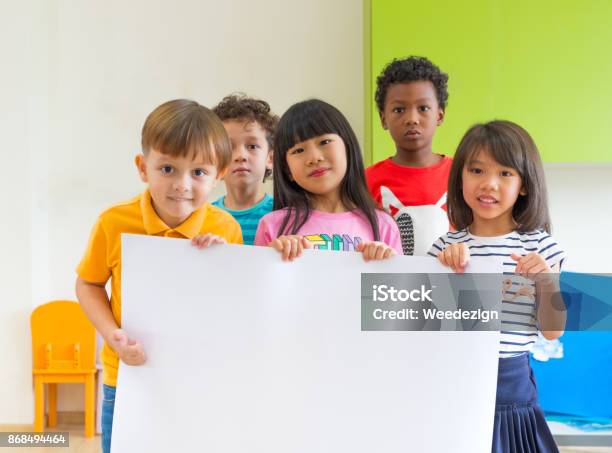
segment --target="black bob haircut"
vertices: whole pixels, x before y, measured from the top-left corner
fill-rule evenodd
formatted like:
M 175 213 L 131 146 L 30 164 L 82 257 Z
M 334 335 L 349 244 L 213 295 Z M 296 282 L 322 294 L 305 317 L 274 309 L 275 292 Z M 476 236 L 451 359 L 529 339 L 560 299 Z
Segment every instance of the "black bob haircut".
M 449 221 L 459 230 L 469 227 L 474 219 L 472 211 L 465 201 L 462 190 L 463 182 L 463 170 L 481 152 L 488 152 L 495 161 L 504 166 L 515 169 L 522 179 L 524 195 L 519 195 L 512 209 L 512 214 L 518 232 L 526 232 L 542 229 L 550 233 L 551 227 L 544 171 L 539 152 L 534 140 L 524 128 L 513 122 L 502 120 L 495 120 L 472 126 L 462 138 L 454 157 L 449 176 L 447 205 Z
M 375 241 L 379 239 L 379 230 L 375 204 L 366 186 L 363 159 L 358 141 L 348 121 L 338 109 L 322 100 L 312 99 L 293 104 L 280 118 L 275 136 L 275 150 L 273 158 L 274 210 L 288 208 L 277 235 L 296 234 L 308 219 L 313 208 L 310 194 L 297 184 L 291 176 L 286 157 L 287 152 L 298 143 L 326 134 L 335 134 L 341 137 L 346 148 L 347 168 L 346 173 L 340 184 L 340 200 L 347 209 L 359 209 L 370 223 Z

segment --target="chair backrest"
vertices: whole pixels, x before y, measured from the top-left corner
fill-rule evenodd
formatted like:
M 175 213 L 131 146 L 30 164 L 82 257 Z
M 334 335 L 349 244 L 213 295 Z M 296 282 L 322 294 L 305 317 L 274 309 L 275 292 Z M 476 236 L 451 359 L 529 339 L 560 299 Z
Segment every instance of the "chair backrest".
M 95 368 L 96 340 L 95 328 L 90 322 L 77 301 L 53 301 L 39 306 L 31 313 L 31 323 L 33 362 L 33 369 L 62 370 L 90 370 Z

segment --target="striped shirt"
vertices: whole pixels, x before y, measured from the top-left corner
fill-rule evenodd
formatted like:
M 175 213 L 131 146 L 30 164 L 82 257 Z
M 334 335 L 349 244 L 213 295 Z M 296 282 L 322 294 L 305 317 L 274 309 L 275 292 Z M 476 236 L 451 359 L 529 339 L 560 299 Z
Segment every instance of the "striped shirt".
M 272 211 L 273 203 L 273 199 L 270 195 L 266 194 L 261 201 L 250 208 L 243 210 L 233 210 L 226 207 L 224 203 L 225 195 L 214 202 L 212 204 L 226 211 L 233 216 L 238 223 L 239 223 L 242 230 L 243 242 L 246 245 L 253 245 L 255 235 L 260 219 L 266 214 Z
M 550 234 L 543 230 L 520 233 L 515 231 L 507 235 L 492 237 L 480 237 L 472 234 L 465 229 L 460 231 L 450 232 L 439 238 L 432 246 L 428 254 L 435 257 L 447 246 L 454 243 L 467 243 L 470 253 L 470 259 L 476 259 L 480 257 L 498 258 L 503 267 L 504 275 L 502 286 L 501 323 L 500 357 L 511 357 L 530 351 L 538 336 L 538 329 L 536 317 L 537 311 L 535 284 L 533 280 L 514 274 L 516 267 L 516 262 L 511 258 L 511 254 L 525 255 L 532 252 L 540 254 L 551 268 L 557 264 L 561 265 L 566 256 L 564 252 Z

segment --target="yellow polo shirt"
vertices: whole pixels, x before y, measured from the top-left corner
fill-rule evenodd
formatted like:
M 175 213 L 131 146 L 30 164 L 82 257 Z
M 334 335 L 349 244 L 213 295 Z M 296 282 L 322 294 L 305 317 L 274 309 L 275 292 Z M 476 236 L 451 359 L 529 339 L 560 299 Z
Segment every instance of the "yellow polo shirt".
M 228 243 L 242 244 L 242 236 L 239 224 L 229 213 L 208 203 L 196 211 L 180 225 L 173 229 L 169 228 L 159 217 L 152 206 L 150 194 L 148 190 L 131 200 L 111 207 L 101 214 L 93 228 L 86 251 L 77 269 L 78 276 L 85 281 L 104 284 L 111 278 L 111 309 L 117 324 L 121 327 L 121 234 L 126 233 L 190 239 L 201 233 L 211 233 L 225 238 Z M 101 355 L 104 373 L 104 384 L 116 387 L 119 361 L 117 354 L 105 342 Z

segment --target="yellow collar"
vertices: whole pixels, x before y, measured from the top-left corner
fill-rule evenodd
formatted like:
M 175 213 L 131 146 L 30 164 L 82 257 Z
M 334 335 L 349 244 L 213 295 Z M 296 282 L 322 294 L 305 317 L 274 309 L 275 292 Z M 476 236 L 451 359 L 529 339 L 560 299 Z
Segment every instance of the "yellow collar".
M 148 235 L 158 235 L 161 233 L 165 233 L 171 230 L 158 215 L 153 207 L 150 193 L 147 189 L 140 197 L 140 205 L 143 218 L 143 222 L 145 230 Z M 206 213 L 209 205 L 205 203 L 202 207 L 195 211 L 182 223 L 175 228 L 173 230 L 179 233 L 185 237 L 191 239 L 199 233 L 206 217 Z

